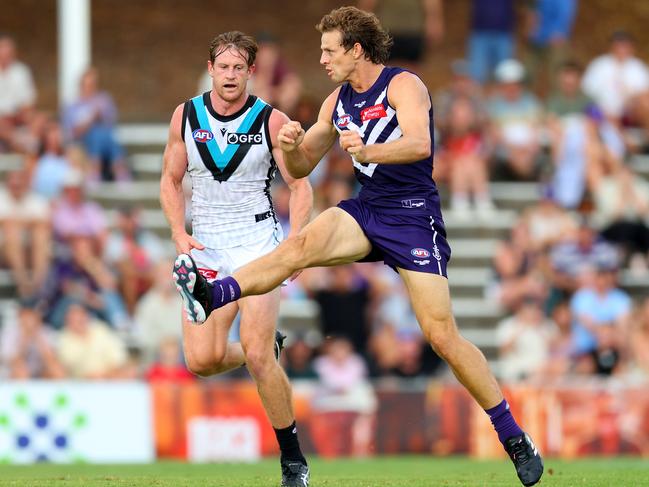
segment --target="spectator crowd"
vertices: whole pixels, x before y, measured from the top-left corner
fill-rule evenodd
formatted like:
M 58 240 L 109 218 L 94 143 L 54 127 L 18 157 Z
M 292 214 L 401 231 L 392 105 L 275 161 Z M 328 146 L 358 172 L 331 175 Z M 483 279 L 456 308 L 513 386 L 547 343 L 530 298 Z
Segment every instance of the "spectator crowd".
M 578 0 L 537 0 L 520 17 L 512 0 L 473 0 L 466 57 L 450 62 L 450 84 L 431 90 L 435 112 L 435 180 L 443 192 L 448 222 L 487 229 L 502 218 L 512 218 L 511 231 L 496 247 L 483 298 L 498 307 L 504 318 L 491 324 L 489 344 L 497 349 L 497 372 L 504 380 L 552 380 L 572 376 L 649 376 L 649 298 L 636 303 L 621 284 L 630 280 L 649 281 L 649 183 L 637 173 L 632 162 L 645 151 L 649 135 L 649 65 L 635 54 L 634 37 L 622 30 L 611 34 L 608 51 L 584 64 L 571 58 L 571 30 L 579 8 Z M 30 68 L 19 61 L 14 38 L 0 33 L 0 153 L 15 154 L 20 162 L 4 173 L 0 196 L 0 264 L 15 286 L 14 300 L 1 311 L 0 368 L 7 378 L 194 380 L 183 365 L 180 322 L 181 304 L 170 277 L 172 248 L 144 225 L 143 209 L 133 206 L 106 209 L 88 196 L 106 181 L 125 186 L 135 177 L 116 135 L 117 108 L 110 94 L 101 88 L 99 71 L 91 67 L 80 76 L 78 97 L 54 115 L 40 110 Z M 282 362 L 292 379 L 319 379 L 322 388 L 316 399 L 320 408 L 344 404 L 365 414 L 376 404 L 367 378 L 427 378 L 448 372 L 423 338 L 399 276 L 381 263 L 309 269 L 282 290 L 285 300 L 316 303 L 319 310 L 316 324 L 292 327 Z M 282 53 L 280 40 L 265 32 L 260 37 L 259 66 L 248 88 L 308 127 L 316 119 L 319 106 Z M 311 176 L 317 213 L 358 191 L 349 157 L 335 147 Z M 431 48 L 444 41 L 443 2 L 423 2 L 420 28 L 401 36 L 394 55 L 416 71 Z M 514 211 L 501 207 L 492 183 L 504 181 L 537 188 L 537 202 Z M 288 189 L 280 180 L 273 187 L 275 210 L 288 234 Z M 357 448 L 363 451 L 367 417 L 355 424 Z M 377 2 L 363 2 L 380 15 L 392 15 Z M 516 39 L 520 19 L 527 23 L 524 38 Z M 210 89 L 202 78 L 199 90 Z M 454 285 L 452 264 L 448 276 Z

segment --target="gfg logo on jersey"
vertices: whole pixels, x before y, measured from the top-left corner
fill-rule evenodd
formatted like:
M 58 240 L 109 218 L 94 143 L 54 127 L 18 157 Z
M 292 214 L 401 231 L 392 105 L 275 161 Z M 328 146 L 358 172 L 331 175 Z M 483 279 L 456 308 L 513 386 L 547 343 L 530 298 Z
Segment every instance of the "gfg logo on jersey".
M 415 257 L 420 258 L 426 258 L 430 257 L 430 252 L 425 249 L 421 248 L 415 248 L 411 250 L 411 254 Z
M 243 133 L 228 133 L 226 137 L 227 143 L 231 145 L 241 145 L 243 144 L 258 145 L 262 143 L 262 134 L 260 133 L 253 134 Z
M 336 120 L 336 126 L 340 128 L 343 128 L 347 126 L 352 120 L 352 116 L 348 114 L 345 114 L 341 116 Z
M 214 138 L 213 134 L 210 131 L 202 129 L 196 129 L 192 134 L 193 139 L 197 142 L 204 143 L 205 143 Z

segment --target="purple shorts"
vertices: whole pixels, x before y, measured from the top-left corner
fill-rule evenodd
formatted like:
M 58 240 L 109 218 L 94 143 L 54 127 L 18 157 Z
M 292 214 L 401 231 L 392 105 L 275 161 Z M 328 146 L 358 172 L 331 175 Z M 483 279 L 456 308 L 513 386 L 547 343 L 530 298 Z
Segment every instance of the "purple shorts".
M 358 199 L 348 199 L 340 202 L 337 206 L 351 215 L 357 222 L 372 245 L 372 252 L 358 262 L 370 262 L 383 261 L 389 267 L 435 274 L 447 277 L 447 265 L 451 256 L 451 250 L 446 239 L 446 233 L 442 219 L 436 216 L 424 214 L 420 212 L 412 213 L 406 208 L 398 212 L 392 211 L 384 212 Z

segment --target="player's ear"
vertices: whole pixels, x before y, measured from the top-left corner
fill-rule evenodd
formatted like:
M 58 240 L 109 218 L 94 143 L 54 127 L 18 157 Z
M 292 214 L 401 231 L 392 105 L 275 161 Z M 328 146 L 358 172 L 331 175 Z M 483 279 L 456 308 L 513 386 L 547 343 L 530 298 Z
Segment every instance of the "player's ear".
M 256 70 L 256 64 L 252 64 L 254 65 L 249 66 L 248 71 L 248 75 L 252 75 Z
M 208 73 L 211 75 L 209 76 L 213 76 L 213 72 L 214 68 L 213 64 L 210 59 L 209 61 L 208 59 L 207 63 Z
M 363 49 L 360 43 L 356 42 L 358 43 L 355 43 L 352 49 L 352 51 L 354 59 L 359 59 L 363 54 Z

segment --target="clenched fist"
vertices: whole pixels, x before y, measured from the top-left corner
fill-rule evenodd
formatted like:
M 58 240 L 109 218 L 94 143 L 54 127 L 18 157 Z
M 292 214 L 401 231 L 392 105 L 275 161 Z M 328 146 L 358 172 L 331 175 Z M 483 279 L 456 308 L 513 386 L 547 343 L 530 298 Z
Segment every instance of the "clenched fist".
M 280 149 L 285 152 L 290 152 L 296 149 L 302 142 L 304 138 L 305 132 L 300 123 L 296 121 L 290 121 L 283 125 L 278 134 L 278 138 Z
M 350 154 L 358 162 L 365 162 L 366 158 L 365 153 L 365 146 L 359 133 L 354 130 L 345 130 L 339 134 L 339 141 L 341 148 Z

